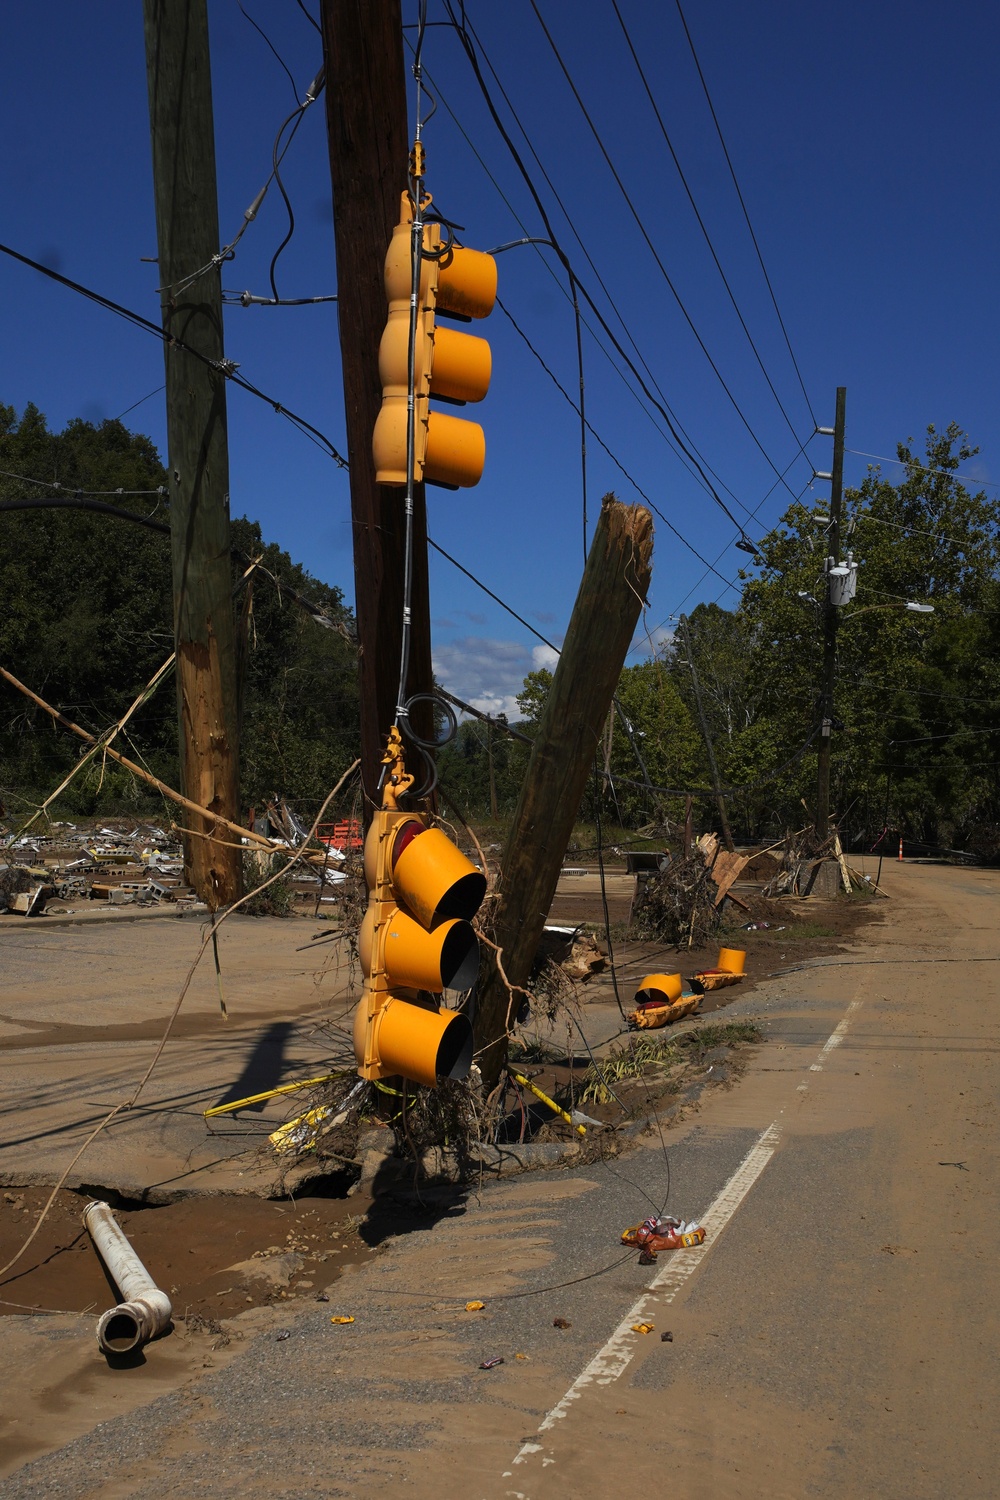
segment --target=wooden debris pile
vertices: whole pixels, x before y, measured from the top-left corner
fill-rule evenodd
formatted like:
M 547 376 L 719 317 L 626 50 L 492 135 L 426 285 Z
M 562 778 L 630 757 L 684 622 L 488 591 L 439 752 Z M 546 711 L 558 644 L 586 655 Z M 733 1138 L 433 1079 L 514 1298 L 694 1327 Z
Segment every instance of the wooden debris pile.
M 719 930 L 723 902 L 728 897 L 742 907 L 743 902 L 732 893 L 732 887 L 747 864 L 748 856 L 721 850 L 717 835 L 710 833 L 698 838 L 689 855 L 673 859 L 647 877 L 638 887 L 631 914 L 630 929 L 632 936 L 692 947 L 706 945 Z

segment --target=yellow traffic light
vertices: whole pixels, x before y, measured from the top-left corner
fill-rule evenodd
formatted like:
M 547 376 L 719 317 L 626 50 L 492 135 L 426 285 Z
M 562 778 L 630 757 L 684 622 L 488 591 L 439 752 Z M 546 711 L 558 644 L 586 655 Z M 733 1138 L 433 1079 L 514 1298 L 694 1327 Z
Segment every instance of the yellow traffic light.
M 486 878 L 439 829 L 428 827 L 423 816 L 398 809 L 398 798 L 413 782 L 405 771 L 399 730 L 390 733 L 383 807 L 375 816 L 365 842 L 364 864 L 370 899 L 359 935 L 359 953 L 366 986 L 354 1019 L 354 1042 L 359 1074 L 368 1080 L 397 1075 L 432 1088 L 443 1078 L 459 1079 L 467 1076 L 472 1060 L 472 1030 L 467 1015 L 441 1007 L 439 996 L 444 989 L 469 990 L 478 974 L 479 946 L 471 921 L 485 896 Z
M 431 395 L 453 402 L 480 401 L 486 396 L 491 376 L 492 358 L 488 341 L 436 323 L 439 312 L 465 319 L 488 317 L 494 306 L 497 286 L 496 262 L 491 256 L 462 247 L 442 245 L 440 224 L 433 222 L 424 225 L 414 364 L 414 479 L 454 487 L 475 485 L 481 477 L 485 461 L 485 437 L 480 424 L 429 409 Z M 372 437 L 377 483 L 401 486 L 407 483 L 407 427 L 413 206 L 409 194 L 402 194 L 401 220 L 395 228 L 386 256 L 384 278 L 390 315 L 378 351 L 383 400 Z

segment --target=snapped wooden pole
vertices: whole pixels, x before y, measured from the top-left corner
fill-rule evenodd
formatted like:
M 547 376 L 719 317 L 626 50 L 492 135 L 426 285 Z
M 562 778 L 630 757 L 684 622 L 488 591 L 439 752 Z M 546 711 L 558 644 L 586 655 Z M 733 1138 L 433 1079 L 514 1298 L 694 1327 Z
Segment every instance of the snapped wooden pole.
M 477 1053 L 487 1086 L 492 1086 L 504 1066 L 512 991 L 527 981 L 556 888 L 560 869 L 601 739 L 601 734 L 650 581 L 653 532 L 651 516 L 644 507 L 624 505 L 610 494 L 604 500 L 565 640 L 533 744 L 522 790 L 502 858 L 494 936 L 502 952 L 506 982 L 490 952 L 480 988 L 476 1020 Z

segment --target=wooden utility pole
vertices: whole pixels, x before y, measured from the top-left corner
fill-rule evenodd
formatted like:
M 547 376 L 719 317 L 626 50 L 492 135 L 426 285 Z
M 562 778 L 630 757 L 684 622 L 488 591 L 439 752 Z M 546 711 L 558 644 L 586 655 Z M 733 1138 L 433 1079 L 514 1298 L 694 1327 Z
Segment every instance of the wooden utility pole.
M 735 848 L 731 832 L 711 736 L 704 709 L 699 679 L 692 649 L 687 617 L 681 614 L 679 621 L 679 628 L 688 660 L 697 714 L 706 751 L 720 822 L 720 826 L 727 851 L 733 852 Z
M 403 491 L 376 484 L 371 440 L 383 397 L 378 368 L 379 343 L 388 317 L 383 275 L 385 257 L 407 182 L 409 138 L 400 0 L 322 0 L 328 136 L 333 192 L 339 322 L 350 477 L 355 577 L 355 605 L 360 652 L 361 754 L 366 823 L 378 799 L 377 786 L 387 734 L 396 718 L 403 608 L 405 551 Z M 407 695 L 432 690 L 424 486 L 414 487 L 412 630 Z M 412 715 L 415 729 L 426 738 L 434 736 L 431 704 L 420 704 Z
M 571 619 L 535 737 L 522 789 L 502 858 L 500 887 L 494 933 L 508 981 L 514 986 L 526 985 L 556 887 L 562 862 L 600 742 L 605 721 L 650 580 L 653 533 L 651 518 L 646 508 L 625 506 L 609 494 L 604 499 Z M 491 953 L 488 957 L 479 996 L 475 1027 L 477 1052 L 487 1086 L 494 1084 L 504 1064 L 511 997 Z
M 816 831 L 825 840 L 829 829 L 830 801 L 831 739 L 834 701 L 839 613 L 832 599 L 828 562 L 825 595 L 822 602 L 823 620 L 823 651 L 822 688 L 820 710 L 822 718 L 818 756 Z M 831 494 L 828 556 L 833 558 L 833 567 L 840 564 L 840 528 L 842 504 L 846 406 L 846 388 L 837 388 L 831 477 Z
M 225 378 L 221 371 L 166 341 L 165 354 L 171 544 L 181 787 L 188 799 L 233 822 L 239 819 L 237 700 L 230 550 L 229 485 Z M 210 262 L 220 249 L 206 0 L 143 0 L 163 329 L 214 363 L 224 358 L 220 270 Z M 185 876 L 213 910 L 239 897 L 242 877 L 240 850 L 227 844 L 196 836 L 185 840 Z M 191 817 L 194 833 L 214 833 L 215 819 Z M 185 280 L 207 265 L 208 269 L 185 286 Z

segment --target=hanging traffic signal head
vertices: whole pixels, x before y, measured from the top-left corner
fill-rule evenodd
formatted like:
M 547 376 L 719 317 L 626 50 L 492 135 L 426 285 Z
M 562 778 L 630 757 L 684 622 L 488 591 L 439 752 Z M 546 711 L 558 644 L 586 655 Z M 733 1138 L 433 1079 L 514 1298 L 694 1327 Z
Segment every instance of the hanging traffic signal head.
M 399 810 L 396 799 L 413 781 L 404 771 L 398 730 L 393 729 L 385 762 L 396 769 L 386 777 L 383 807 L 374 818 L 365 842 L 364 865 L 370 900 L 359 934 L 359 952 L 366 987 L 354 1019 L 354 1042 L 360 1076 L 371 1079 L 397 1075 L 432 1088 L 443 1078 L 464 1079 L 472 1060 L 472 1030 L 467 1015 L 441 1007 L 439 996 L 444 989 L 467 990 L 474 984 L 479 964 L 479 946 L 471 921 L 485 896 L 486 879 L 440 829 L 428 827 L 424 816 Z
M 438 324 L 436 315 L 447 312 L 464 320 L 489 316 L 495 303 L 497 283 L 496 261 L 490 255 L 442 242 L 439 223 L 424 224 L 414 354 L 414 479 L 452 487 L 476 485 L 485 464 L 485 436 L 479 424 L 429 409 L 431 395 L 456 403 L 483 400 L 489 386 L 493 358 L 487 341 Z M 379 369 L 384 398 L 372 437 L 377 483 L 400 486 L 407 484 L 407 421 L 409 380 L 410 303 L 413 281 L 412 261 L 413 207 L 409 194 L 403 193 L 400 223 L 394 229 L 385 262 L 384 280 L 390 315 L 379 348 Z

